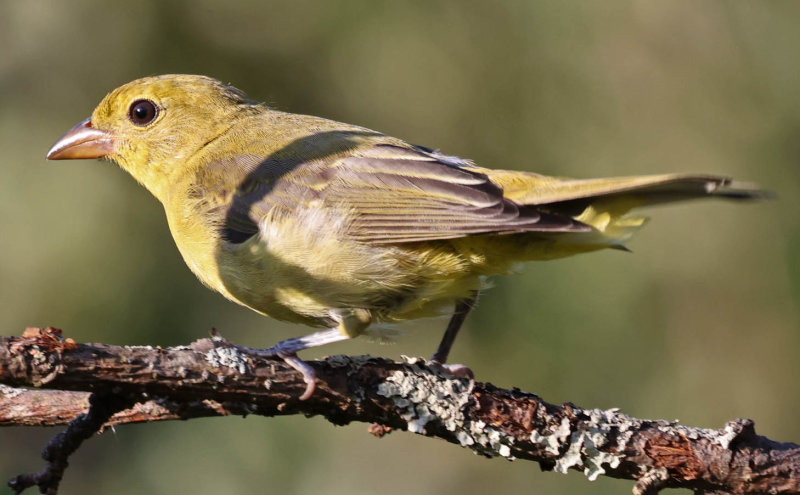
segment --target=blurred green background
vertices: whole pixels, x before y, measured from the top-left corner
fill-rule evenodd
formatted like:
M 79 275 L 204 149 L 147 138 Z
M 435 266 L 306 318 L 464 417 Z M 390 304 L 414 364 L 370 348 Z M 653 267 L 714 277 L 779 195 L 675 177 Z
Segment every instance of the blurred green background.
M 617 407 L 636 417 L 678 419 L 691 426 L 718 427 L 736 417 L 754 418 L 758 432 L 781 441 L 800 441 L 800 328 L 800 3 L 696 1 L 586 2 L 461 1 L 457 2 L 161 1 L 122 2 L 0 1 L 0 142 L 4 151 L 0 181 L 0 334 L 19 335 L 26 326 L 56 325 L 77 341 L 174 346 L 206 335 L 212 326 L 237 343 L 263 347 L 308 330 L 260 317 L 203 288 L 186 269 L 171 239 L 158 202 L 113 164 L 94 161 L 47 163 L 43 154 L 64 131 L 85 117 L 108 91 L 136 77 L 174 72 L 206 74 L 228 82 L 281 109 L 355 123 L 474 160 L 485 166 L 581 177 L 688 171 L 728 174 L 776 190 L 778 201 L 753 205 L 701 202 L 653 211 L 653 222 L 629 245 L 635 253 L 604 252 L 525 267 L 519 276 L 498 279 L 468 322 L 451 358 L 470 365 L 479 379 L 535 392 L 551 402 L 571 401 L 586 407 Z M 628 493 L 630 482 L 540 472 L 536 464 L 483 459 L 455 446 L 400 432 L 377 441 L 359 424 L 336 428 L 321 419 L 248 417 L 120 427 L 85 444 L 71 462 L 61 493 L 248 493 L 327 494 Z M 408 335 L 391 347 L 354 340 L 305 354 L 431 355 L 446 320 L 407 324 Z M 39 451 L 54 429 L 1 429 L 0 479 L 40 467 Z

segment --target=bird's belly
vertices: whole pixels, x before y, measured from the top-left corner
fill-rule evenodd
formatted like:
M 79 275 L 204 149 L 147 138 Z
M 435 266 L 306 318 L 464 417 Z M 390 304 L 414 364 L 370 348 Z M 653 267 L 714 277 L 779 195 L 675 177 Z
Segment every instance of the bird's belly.
M 325 293 L 325 281 L 311 276 L 300 268 L 283 261 L 257 242 L 248 242 L 238 246 L 222 245 L 217 249 L 216 260 L 218 271 L 219 291 L 232 300 L 265 315 L 280 320 L 316 326 L 331 326 L 333 322 L 330 317 L 332 306 Z
M 454 300 L 468 296 L 480 287 L 481 279 L 457 253 L 442 246 L 411 245 L 405 246 L 371 246 L 340 238 L 334 239 L 319 235 L 302 238 L 285 231 L 274 237 L 257 236 L 234 248 L 222 246 L 218 251 L 219 280 L 228 296 L 234 300 L 259 312 L 278 319 L 318 326 L 330 326 L 335 324 L 332 313 L 355 308 L 369 310 L 373 321 L 392 322 L 438 315 L 452 311 Z
M 384 321 L 392 322 L 437 315 L 451 311 L 455 300 L 469 296 L 481 287 L 480 273 L 471 257 L 447 242 L 394 245 L 370 245 L 350 240 L 329 220 L 324 226 L 312 225 L 302 217 L 295 217 L 292 222 L 272 221 L 263 225 L 259 233 L 239 244 L 226 242 L 200 228 L 178 230 L 198 233 L 192 238 L 175 236 L 176 243 L 187 264 L 203 283 L 233 301 L 276 319 L 316 326 L 330 326 L 335 324 L 333 313 L 345 309 L 364 309 L 370 312 L 373 322 Z

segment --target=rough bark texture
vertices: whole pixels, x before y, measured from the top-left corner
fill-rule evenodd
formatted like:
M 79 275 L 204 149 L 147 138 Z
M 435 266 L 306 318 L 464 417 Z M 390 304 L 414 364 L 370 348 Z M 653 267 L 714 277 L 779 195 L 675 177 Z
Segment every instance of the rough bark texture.
M 335 356 L 311 363 L 318 375 L 317 389 L 308 401 L 297 400 L 306 387 L 300 375 L 281 361 L 253 358 L 218 337 L 199 340 L 186 347 L 163 348 L 78 344 L 62 337 L 56 329 L 28 329 L 21 338 L 0 338 L 0 384 L 0 425 L 51 425 L 71 423 L 45 449 L 46 468 L 40 472 L 16 477 L 10 483 L 17 492 L 36 484 L 44 493 L 56 493 L 68 456 L 92 433 L 114 424 L 225 415 L 321 415 L 339 426 L 354 421 L 373 423 L 370 431 L 379 437 L 393 430 L 406 430 L 458 444 L 490 457 L 500 456 L 539 462 L 543 469 L 566 473 L 570 469 L 582 471 L 590 480 L 601 475 L 634 480 L 635 494 L 651 494 L 668 487 L 685 487 L 699 493 L 800 493 L 800 445 L 775 442 L 756 434 L 752 420 L 733 420 L 719 430 L 693 428 L 666 421 L 638 420 L 613 410 L 585 409 L 570 404 L 552 405 L 531 394 L 446 375 L 416 359 L 401 363 L 365 356 Z

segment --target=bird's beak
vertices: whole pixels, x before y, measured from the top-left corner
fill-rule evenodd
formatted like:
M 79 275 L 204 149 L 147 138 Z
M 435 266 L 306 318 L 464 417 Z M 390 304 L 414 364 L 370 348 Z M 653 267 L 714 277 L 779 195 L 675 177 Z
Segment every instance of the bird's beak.
M 91 119 L 87 118 L 66 132 L 51 148 L 48 152 L 46 157 L 50 160 L 102 158 L 106 156 L 114 151 L 114 140 L 112 134 L 92 127 Z

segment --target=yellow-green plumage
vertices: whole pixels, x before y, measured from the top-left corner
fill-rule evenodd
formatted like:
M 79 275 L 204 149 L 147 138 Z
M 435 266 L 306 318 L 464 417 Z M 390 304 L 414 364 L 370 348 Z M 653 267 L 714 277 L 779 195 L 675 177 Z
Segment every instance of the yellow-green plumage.
M 645 219 L 627 214 L 635 207 L 706 196 L 753 198 L 757 191 L 732 187 L 728 179 L 714 176 L 670 175 L 584 180 L 561 179 L 529 173 L 485 168 L 363 128 L 315 117 L 279 112 L 246 99 L 241 92 L 207 77 L 172 75 L 136 80 L 110 93 L 93 112 L 90 126 L 113 137 L 113 150 L 106 154 L 148 188 L 164 205 L 171 232 L 188 266 L 204 283 L 230 299 L 271 317 L 318 326 L 337 327 L 348 336 L 357 336 L 372 322 L 395 321 L 440 314 L 480 290 L 482 276 L 508 272 L 517 262 L 551 259 L 609 247 L 618 248 Z M 137 126 L 130 121 L 133 102 L 151 100 L 159 110 L 152 122 Z

